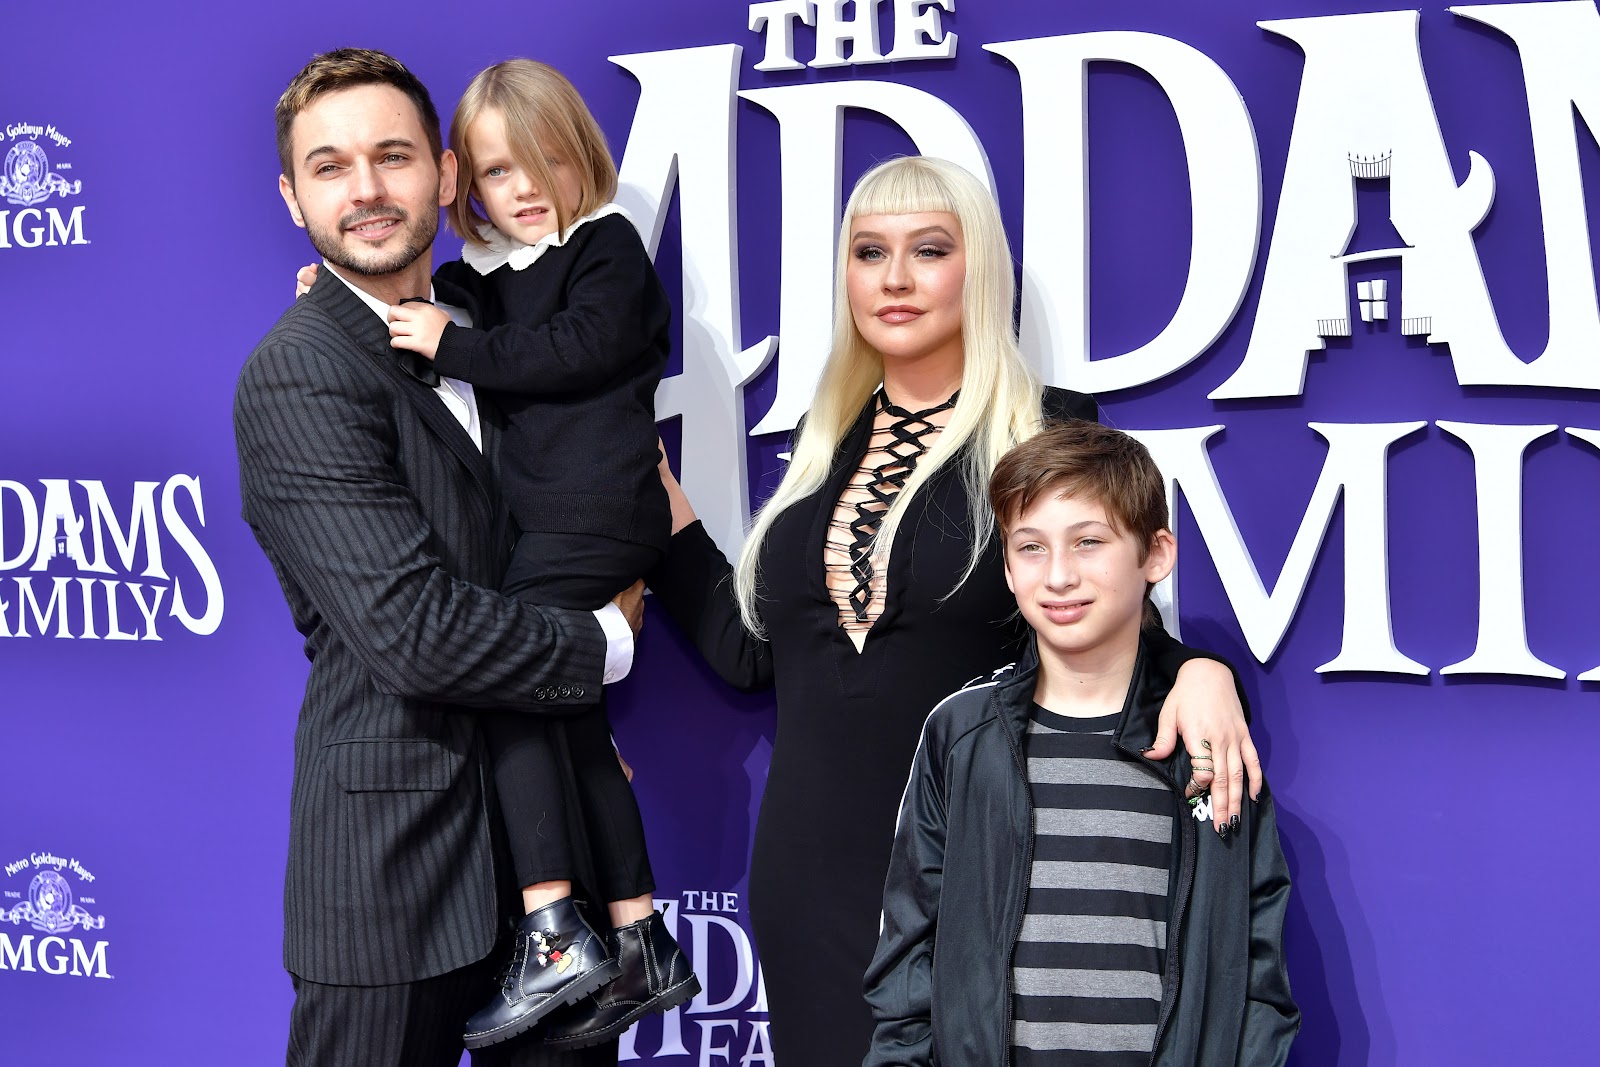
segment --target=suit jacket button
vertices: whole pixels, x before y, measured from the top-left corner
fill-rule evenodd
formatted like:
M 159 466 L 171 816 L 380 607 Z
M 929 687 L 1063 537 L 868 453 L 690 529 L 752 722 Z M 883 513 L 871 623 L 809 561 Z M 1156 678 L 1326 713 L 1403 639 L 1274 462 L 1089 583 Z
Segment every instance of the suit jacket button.
M 576 698 L 582 698 L 584 695 L 584 688 L 580 685 L 571 686 L 572 691 L 571 695 Z
M 560 698 L 570 698 L 574 695 L 572 686 L 564 684 L 559 686 L 557 691 Z
M 541 701 L 550 699 L 550 691 L 548 687 L 541 686 L 537 688 L 534 693 L 535 699 Z

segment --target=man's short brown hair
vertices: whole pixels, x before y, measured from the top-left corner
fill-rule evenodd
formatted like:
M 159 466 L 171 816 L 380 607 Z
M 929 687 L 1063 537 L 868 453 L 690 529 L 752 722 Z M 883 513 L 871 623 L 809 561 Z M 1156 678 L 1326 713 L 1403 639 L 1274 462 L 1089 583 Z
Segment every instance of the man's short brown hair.
M 275 110 L 277 147 L 283 174 L 293 186 L 295 175 L 291 153 L 292 126 L 296 117 L 320 97 L 329 93 L 370 84 L 389 85 L 404 93 L 417 108 L 435 163 L 441 159 L 443 147 L 439 117 L 427 89 L 402 63 L 384 52 L 366 49 L 346 48 L 317 55 L 291 81 L 279 99 Z
M 1113 528 L 1138 542 L 1143 560 L 1158 532 L 1170 526 L 1164 479 L 1145 446 L 1127 434 L 1090 421 L 1076 420 L 1048 423 L 1042 432 L 1016 446 L 1000 460 L 992 475 L 989 488 L 991 507 L 1003 531 L 1008 530 L 1037 500 L 1065 496 L 1096 500 L 1102 505 Z

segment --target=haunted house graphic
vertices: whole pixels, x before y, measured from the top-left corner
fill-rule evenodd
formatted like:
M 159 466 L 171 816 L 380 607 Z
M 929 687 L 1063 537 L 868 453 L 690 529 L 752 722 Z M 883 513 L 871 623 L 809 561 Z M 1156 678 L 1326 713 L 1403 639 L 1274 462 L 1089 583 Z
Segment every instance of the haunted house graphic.
M 1411 250 L 1394 226 L 1388 206 L 1388 185 L 1393 159 L 1392 151 L 1372 154 L 1351 154 L 1346 157 L 1352 182 L 1357 188 L 1351 192 L 1358 205 L 1354 224 L 1343 251 L 1332 254 L 1331 259 L 1345 271 L 1348 289 L 1353 291 L 1354 315 L 1317 319 L 1317 334 L 1323 338 L 1350 337 L 1353 317 L 1370 325 L 1389 322 L 1392 295 L 1388 278 L 1361 278 L 1361 266 L 1398 265 L 1403 269 L 1407 252 Z M 1402 319 L 1401 333 L 1408 336 L 1429 334 L 1432 329 L 1432 315 L 1424 314 Z M 1381 194 L 1382 209 L 1370 210 L 1380 197 L 1360 195 L 1362 186 L 1373 186 L 1370 191 Z

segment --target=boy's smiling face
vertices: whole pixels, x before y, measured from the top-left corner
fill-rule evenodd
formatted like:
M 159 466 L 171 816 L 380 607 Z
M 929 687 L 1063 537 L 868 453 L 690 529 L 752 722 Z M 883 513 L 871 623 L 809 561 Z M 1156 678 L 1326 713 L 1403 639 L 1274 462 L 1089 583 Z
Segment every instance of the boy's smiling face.
M 1007 584 L 1016 597 L 1022 615 L 1039 637 L 1041 655 L 1076 656 L 1104 651 L 1114 654 L 1131 650 L 1140 630 L 1147 584 L 1158 582 L 1169 574 L 1176 559 L 1176 543 L 1169 530 L 1160 530 L 1146 547 L 1113 525 L 1099 500 L 1053 494 L 1037 500 L 1007 525 L 1005 537 L 1005 569 Z

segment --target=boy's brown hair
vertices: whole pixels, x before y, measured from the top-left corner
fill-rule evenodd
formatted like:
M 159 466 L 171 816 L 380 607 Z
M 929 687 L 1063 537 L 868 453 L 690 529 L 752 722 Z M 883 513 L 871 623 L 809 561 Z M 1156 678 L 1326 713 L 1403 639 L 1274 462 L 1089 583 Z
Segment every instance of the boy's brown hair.
M 295 118 L 316 100 L 326 94 L 369 84 L 389 85 L 404 93 L 417 108 L 435 164 L 441 160 L 443 147 L 439 117 L 427 89 L 404 65 L 387 53 L 367 49 L 345 48 L 317 55 L 291 80 L 275 107 L 277 147 L 283 174 L 293 187 L 296 175 L 291 154 L 292 129 Z
M 583 188 L 575 216 L 589 215 L 615 198 L 618 173 L 599 125 L 571 82 L 549 65 L 529 59 L 511 59 L 494 65 L 477 74 L 463 94 L 451 123 L 451 148 L 459 160 L 460 190 L 449 209 L 450 226 L 467 242 L 479 245 L 487 244 L 477 231 L 488 222 L 474 194 L 478 168 L 466 143 L 467 129 L 487 111 L 497 111 L 505 124 L 505 139 L 517 164 L 534 177 L 542 191 L 551 196 L 557 213 L 557 233 L 564 236 L 573 220 L 554 194 L 556 188 L 545 158 L 555 155 L 577 170 Z
M 1063 495 L 1100 501 L 1114 530 L 1132 537 L 1140 546 L 1142 563 L 1157 532 L 1170 527 L 1164 479 L 1145 446 L 1129 435 L 1094 422 L 1076 419 L 1046 424 L 1045 430 L 1014 447 L 997 465 L 990 479 L 989 494 L 992 509 L 1003 531 L 1007 531 L 1037 500 Z

